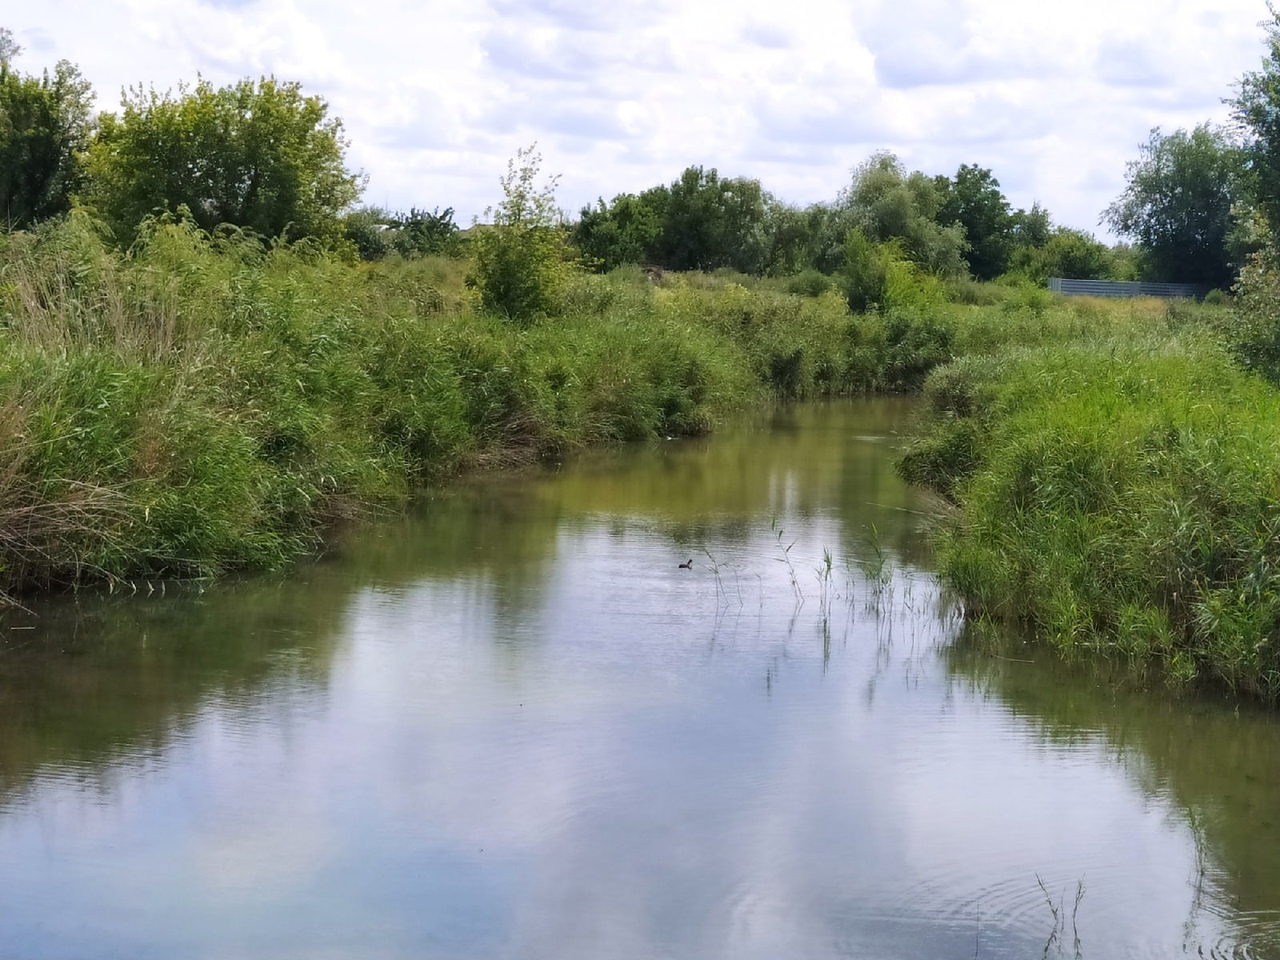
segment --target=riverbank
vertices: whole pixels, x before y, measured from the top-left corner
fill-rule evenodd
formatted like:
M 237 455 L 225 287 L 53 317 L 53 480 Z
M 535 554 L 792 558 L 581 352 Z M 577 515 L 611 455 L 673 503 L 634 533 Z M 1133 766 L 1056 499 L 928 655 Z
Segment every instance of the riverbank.
M 126 255 L 117 253 L 82 216 L 0 241 L 0 587 L 7 593 L 98 579 L 206 577 L 237 569 L 276 567 L 317 548 L 328 525 L 373 509 L 401 504 L 415 487 L 466 467 L 559 456 L 585 444 L 704 433 L 749 404 L 917 388 L 930 368 L 951 356 L 951 330 L 930 310 L 855 317 L 835 291 L 814 297 L 712 277 L 667 277 L 657 286 L 639 271 L 575 277 L 559 315 L 522 327 L 479 313 L 463 283 L 467 264 L 440 259 L 350 263 L 304 243 L 264 250 L 258 241 L 231 233 L 209 236 L 186 224 L 154 224 Z
M 1219 322 L 1230 314 L 1175 305 L 1162 323 L 1118 326 L 1108 334 L 957 360 L 930 376 L 921 434 L 899 464 L 905 478 L 937 489 L 955 505 L 938 536 L 941 573 L 963 600 L 971 617 L 1021 623 L 1067 654 L 1103 656 L 1159 668 L 1176 685 L 1204 682 L 1275 703 L 1280 692 L 1280 393 L 1241 365 L 1240 325 Z
M 281 566 L 318 548 L 334 523 L 404 504 L 414 489 L 461 470 L 558 457 L 591 444 L 705 433 L 751 404 L 850 395 L 926 389 L 928 418 L 902 467 L 907 478 L 938 490 L 956 506 L 939 543 L 943 573 L 974 614 L 1029 624 L 1061 648 L 1158 663 L 1179 682 L 1205 677 L 1272 701 L 1280 694 L 1280 665 L 1273 639 L 1280 625 L 1280 549 L 1274 536 L 1279 412 L 1274 388 L 1245 373 L 1240 361 L 1271 356 L 1256 323 L 1224 339 L 1226 309 L 1145 301 L 1065 301 L 1030 288 L 966 288 L 945 299 L 928 283 L 886 311 L 853 315 L 837 291 L 789 292 L 786 284 L 727 275 L 669 275 L 656 284 L 638 270 L 574 276 L 558 315 L 520 326 L 480 312 L 465 285 L 466 262 L 431 258 L 354 264 L 304 244 L 265 249 L 254 239 L 204 234 L 183 223 L 157 225 L 126 254 L 118 254 L 79 216 L 34 233 L 8 235 L 0 248 L 0 587 L 5 594 L 99 580 L 190 578 Z

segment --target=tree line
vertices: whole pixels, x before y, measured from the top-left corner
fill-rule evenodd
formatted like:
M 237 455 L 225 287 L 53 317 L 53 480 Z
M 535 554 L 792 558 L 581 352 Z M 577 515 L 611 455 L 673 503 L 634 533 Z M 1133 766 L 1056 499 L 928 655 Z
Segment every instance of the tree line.
M 671 182 L 588 205 L 571 219 L 546 202 L 538 206 L 539 230 L 555 228 L 562 236 L 554 252 L 601 271 L 632 263 L 674 270 L 733 270 L 752 275 L 843 277 L 854 301 L 874 302 L 890 263 L 905 263 L 936 278 L 1019 279 L 1039 283 L 1049 276 L 1180 281 L 1227 289 L 1248 257 L 1273 239 L 1280 210 L 1280 16 L 1272 16 L 1262 69 L 1246 74 L 1237 85 L 1230 127 L 1206 124 L 1167 134 L 1156 128 L 1126 171 L 1126 188 L 1099 220 L 1130 242 L 1107 246 L 1090 233 L 1055 223 L 1042 205 L 1014 209 L 990 168 L 964 163 L 950 176 L 911 171 L 893 153 L 878 152 L 853 169 L 849 182 L 831 201 L 799 207 L 780 200 L 751 177 L 724 177 L 715 169 L 691 165 Z M 451 207 L 396 212 L 359 204 L 365 178 L 347 167 L 344 128 L 320 97 L 305 94 L 298 83 L 262 78 L 217 88 L 204 79 L 163 93 L 139 87 L 125 91 L 118 112 L 92 113 L 92 87 L 67 60 L 37 76 L 20 73 L 14 62 L 20 51 L 11 32 L 0 27 L 0 224 L 17 231 L 82 207 L 127 248 L 149 216 L 183 216 L 209 232 L 234 228 L 276 243 L 308 239 L 345 248 L 366 259 L 458 252 L 462 234 Z M 496 229 L 527 229 L 517 221 Z

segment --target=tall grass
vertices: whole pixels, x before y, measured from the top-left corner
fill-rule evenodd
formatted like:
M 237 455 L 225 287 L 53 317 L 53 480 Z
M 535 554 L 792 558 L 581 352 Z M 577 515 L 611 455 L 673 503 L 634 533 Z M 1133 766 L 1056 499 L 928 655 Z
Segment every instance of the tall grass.
M 210 236 L 183 222 L 151 221 L 125 255 L 113 251 L 85 216 L 75 216 L 33 232 L 0 236 L 0 591 L 101 577 L 211 576 L 232 568 L 274 566 L 316 546 L 327 525 L 381 504 L 397 504 L 421 483 L 459 469 L 551 456 L 595 442 L 702 433 L 745 406 L 764 401 L 913 387 L 931 365 L 949 358 L 950 328 L 931 311 L 854 318 L 837 295 L 797 296 L 732 277 L 666 276 L 658 286 L 636 270 L 573 278 L 557 315 L 519 326 L 483 313 L 465 282 L 468 264 L 438 258 L 351 264 L 304 243 L 270 248 L 231 230 Z
M 1028 622 L 1061 649 L 1161 662 L 1173 680 L 1207 679 L 1272 701 L 1280 697 L 1280 394 L 1235 366 L 1211 336 L 1191 328 L 1179 336 L 1140 336 L 1122 329 L 1107 340 L 1068 342 L 987 357 L 971 357 L 933 374 L 926 388 L 928 428 L 902 460 L 903 475 L 941 490 L 959 507 L 940 536 L 942 569 L 975 615 Z

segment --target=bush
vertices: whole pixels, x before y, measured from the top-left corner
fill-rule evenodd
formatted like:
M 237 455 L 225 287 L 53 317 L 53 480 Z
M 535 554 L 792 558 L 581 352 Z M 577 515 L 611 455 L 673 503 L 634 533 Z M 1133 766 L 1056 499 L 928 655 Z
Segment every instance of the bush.
M 527 324 L 540 316 L 556 313 L 561 308 L 565 289 L 576 267 L 570 262 L 570 246 L 553 198 L 557 177 L 539 188 L 536 182 L 542 160 L 532 147 L 517 152 L 501 182 L 505 200 L 485 213 L 492 216 L 492 225 L 475 227 L 473 241 L 474 265 L 467 282 L 479 292 L 481 305 L 486 310 L 519 324 Z
M 1242 271 L 1237 287 L 1236 308 L 1222 334 L 1233 356 L 1244 368 L 1257 373 L 1275 384 L 1280 384 L 1280 271 L 1277 267 L 1274 253 L 1266 251 L 1253 259 Z
M 814 269 L 807 269 L 787 279 L 785 286 L 786 291 L 794 295 L 812 297 L 819 297 L 832 288 L 833 283 L 832 278 Z
M 884 301 L 888 283 L 889 264 L 895 259 L 892 246 L 874 244 L 861 230 L 853 229 L 847 234 L 844 245 L 844 262 L 841 272 L 842 287 L 850 310 L 856 313 L 862 313 Z
M 940 539 L 941 568 L 972 614 L 1031 623 L 1061 649 L 1158 661 L 1173 679 L 1200 677 L 1271 700 L 1280 699 L 1280 497 L 1280 395 L 1231 366 L 1226 356 L 1203 335 L 1179 340 L 1153 336 L 1149 342 L 1054 346 L 945 368 L 929 380 L 929 425 L 901 462 L 903 474 L 951 496 L 959 507 Z

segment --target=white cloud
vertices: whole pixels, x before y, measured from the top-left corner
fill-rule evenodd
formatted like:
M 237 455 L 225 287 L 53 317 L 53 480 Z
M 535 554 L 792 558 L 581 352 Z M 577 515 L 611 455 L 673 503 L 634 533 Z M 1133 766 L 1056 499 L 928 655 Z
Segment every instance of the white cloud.
M 368 201 L 394 207 L 452 205 L 465 221 L 496 199 L 498 177 L 517 148 L 538 140 L 548 170 L 562 172 L 560 200 L 565 208 L 672 180 L 690 163 L 717 167 L 723 174 L 758 176 L 776 195 L 800 203 L 833 198 L 854 166 L 875 149 L 893 149 L 910 167 L 949 174 L 962 162 L 991 167 L 1016 206 L 1041 200 L 1060 222 L 1093 230 L 1100 210 L 1122 190 L 1124 168 L 1154 125 L 1170 130 L 1226 117 L 1232 82 L 1261 57 L 1265 0 L 1077 0 L 1076 4 L 1030 6 L 1005 0 L 868 0 L 852 7 L 837 0 L 665 2 L 570 0 L 387 0 L 375 9 L 325 0 L 48 0 L 0 15 L 29 51 L 19 65 L 34 71 L 62 56 L 79 64 L 109 109 L 121 87 L 142 82 L 165 89 L 201 74 L 216 84 L 271 72 L 324 96 L 351 136 L 351 162 L 369 174 Z

